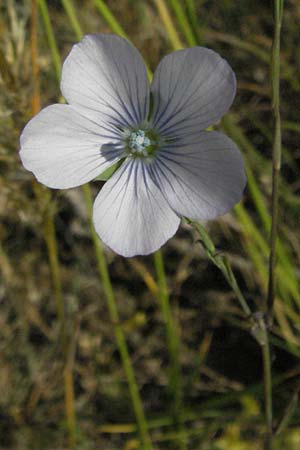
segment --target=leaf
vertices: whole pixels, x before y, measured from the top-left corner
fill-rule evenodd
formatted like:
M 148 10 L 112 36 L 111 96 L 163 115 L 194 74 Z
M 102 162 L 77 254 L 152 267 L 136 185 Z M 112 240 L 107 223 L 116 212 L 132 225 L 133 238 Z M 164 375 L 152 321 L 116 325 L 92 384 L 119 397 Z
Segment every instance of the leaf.
M 121 165 L 123 163 L 124 159 L 122 159 L 107 169 L 102 173 L 95 178 L 95 180 L 103 181 L 107 181 Z

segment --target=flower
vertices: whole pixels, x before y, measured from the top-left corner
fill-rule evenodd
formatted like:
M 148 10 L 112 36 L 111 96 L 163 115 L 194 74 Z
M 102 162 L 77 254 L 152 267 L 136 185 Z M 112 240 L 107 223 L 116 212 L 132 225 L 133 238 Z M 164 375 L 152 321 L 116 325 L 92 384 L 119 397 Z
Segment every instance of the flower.
M 228 63 L 212 50 L 201 47 L 197 47 L 176 51 L 164 57 L 155 72 L 150 88 L 145 65 L 139 52 L 128 42 L 119 36 L 106 34 L 86 35 L 82 41 L 74 45 L 62 68 L 61 92 L 69 104 L 57 104 L 47 107 L 31 119 L 22 132 L 20 156 L 24 167 L 33 173 L 40 182 L 51 188 L 72 188 L 91 181 L 109 168 L 116 166 L 116 170 L 100 191 L 95 200 L 93 212 L 94 227 L 102 241 L 114 251 L 124 256 L 143 255 L 156 251 L 177 231 L 182 216 L 195 220 L 212 219 L 229 211 L 241 198 L 246 181 L 242 157 L 234 142 L 222 133 L 214 131 L 204 131 L 207 127 L 218 122 L 231 105 L 235 95 L 236 83 L 234 74 Z

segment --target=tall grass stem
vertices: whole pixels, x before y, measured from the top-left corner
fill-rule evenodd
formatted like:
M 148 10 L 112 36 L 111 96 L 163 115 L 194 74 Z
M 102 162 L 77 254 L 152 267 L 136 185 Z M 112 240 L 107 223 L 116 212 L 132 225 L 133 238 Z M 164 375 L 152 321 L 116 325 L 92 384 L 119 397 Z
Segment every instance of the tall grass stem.
M 194 222 L 187 219 L 188 223 L 192 225 L 199 234 L 201 238 L 201 242 L 209 258 L 221 271 L 235 294 L 246 317 L 250 322 L 252 335 L 257 341 L 260 346 L 262 354 L 263 365 L 265 400 L 265 411 L 266 429 L 265 442 L 264 444 L 265 450 L 272 450 L 272 440 L 273 436 L 272 429 L 272 385 L 271 362 L 268 328 L 263 314 L 259 313 L 253 314 L 248 305 L 246 300 L 241 291 L 231 267 L 230 263 L 225 255 L 217 253 L 215 247 L 206 230 L 200 223 Z
M 273 430 L 272 426 L 273 418 L 272 395 L 272 382 L 271 361 L 270 346 L 269 341 L 268 328 L 265 319 L 262 314 L 258 319 L 258 323 L 262 334 L 261 339 L 261 345 L 263 365 L 264 383 L 265 409 L 266 430 L 264 446 L 264 450 L 272 450 L 273 446 Z
M 238 300 L 246 318 L 252 318 L 254 325 L 255 320 L 250 309 L 246 300 L 238 284 L 229 262 L 226 256 L 221 254 L 217 252 L 215 246 L 208 233 L 204 226 L 200 223 L 191 220 L 186 218 L 187 222 L 195 229 L 200 236 L 202 244 L 209 258 L 221 271 L 230 286 L 235 294 L 237 299 Z
M 61 342 L 64 359 L 67 360 L 67 342 L 65 322 L 64 300 L 62 292 L 61 274 L 58 255 L 58 247 L 57 243 L 54 219 L 55 215 L 54 209 L 50 205 L 52 196 L 50 192 L 42 188 L 34 180 L 34 190 L 40 204 L 43 209 L 43 231 L 44 239 L 46 243 L 56 305 L 57 316 L 59 324 L 59 341 Z M 30 31 L 31 41 L 32 79 L 33 87 L 32 110 L 33 114 L 37 114 L 40 109 L 40 89 L 37 34 L 38 24 L 38 12 L 39 0 L 32 0 Z M 68 434 L 68 443 L 71 450 L 76 446 L 76 424 L 75 401 L 73 373 L 73 366 L 70 370 L 64 369 L 63 375 L 64 387 L 65 411 Z
M 187 13 L 187 18 L 190 24 L 195 37 L 196 44 L 193 45 L 201 45 L 202 41 L 201 36 L 199 29 L 199 23 L 197 15 L 196 6 L 196 4 L 194 0 L 185 0 L 186 9 Z M 197 1 L 197 7 L 201 6 L 202 1 Z
M 169 384 L 170 392 L 172 397 L 174 414 L 173 414 L 175 425 L 180 433 L 179 441 L 180 449 L 182 450 L 186 450 L 187 448 L 184 429 L 182 419 L 182 415 L 183 397 L 182 390 L 181 373 L 179 355 L 179 338 L 178 327 L 173 317 L 164 266 L 163 257 L 160 249 L 154 253 L 154 261 L 159 291 L 158 295 L 160 306 L 166 329 L 168 351 L 170 359 Z
M 162 21 L 167 32 L 168 37 L 171 44 L 173 48 L 177 50 L 183 48 L 183 43 L 182 43 L 175 26 L 173 22 L 169 11 L 164 0 L 153 0 L 156 6 L 159 15 Z
M 271 63 L 272 91 L 272 105 L 274 120 L 274 134 L 273 147 L 272 170 L 272 185 L 271 224 L 270 246 L 269 269 L 269 277 L 267 301 L 266 309 L 269 321 L 272 321 L 272 314 L 276 285 L 275 273 L 276 265 L 276 251 L 278 236 L 278 214 L 279 188 L 281 164 L 282 143 L 281 130 L 280 103 L 280 39 L 283 10 L 283 0 L 274 0 L 274 33 Z
M 280 39 L 283 11 L 283 0 L 274 0 L 274 32 L 271 62 L 272 92 L 272 105 L 274 120 L 274 134 L 273 147 L 272 170 L 272 190 L 271 219 L 270 251 L 269 264 L 269 274 L 268 291 L 266 305 L 266 344 L 262 347 L 264 367 L 265 405 L 266 428 L 267 428 L 265 447 L 266 450 L 272 450 L 273 444 L 272 413 L 273 415 L 272 404 L 272 389 L 271 360 L 267 326 L 272 325 L 273 309 L 276 286 L 276 258 L 277 254 L 276 250 L 278 237 L 278 215 L 279 187 L 281 164 L 282 145 L 280 107 Z
M 43 23 L 51 52 L 57 79 L 60 80 L 61 70 L 61 61 L 59 52 L 56 43 L 55 36 L 50 19 L 48 8 L 46 0 L 38 0 L 39 9 L 41 14 Z
M 112 31 L 121 36 L 125 38 L 127 38 L 126 32 L 124 30 L 118 21 L 112 13 L 109 8 L 103 0 L 93 0 L 95 6 L 98 10 L 106 22 L 110 27 Z
M 75 35 L 79 38 L 80 35 L 81 37 L 83 33 L 82 32 L 81 27 L 76 15 L 74 7 L 72 1 L 66 0 L 61 0 L 63 6 L 67 14 L 71 25 L 74 31 Z
M 174 11 L 177 20 L 181 28 L 183 34 L 185 38 L 187 44 L 192 47 L 197 45 L 197 40 L 195 37 L 192 26 L 191 26 L 184 10 L 179 0 L 168 0 L 169 5 L 170 4 Z

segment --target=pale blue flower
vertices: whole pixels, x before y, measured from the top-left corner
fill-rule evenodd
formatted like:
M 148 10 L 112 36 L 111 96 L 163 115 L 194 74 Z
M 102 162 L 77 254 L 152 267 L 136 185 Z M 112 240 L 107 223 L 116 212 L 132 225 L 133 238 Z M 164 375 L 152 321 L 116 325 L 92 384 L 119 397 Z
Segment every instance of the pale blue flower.
M 96 231 L 105 244 L 118 253 L 125 256 L 148 254 L 160 248 L 177 231 L 182 215 L 195 220 L 212 219 L 229 211 L 241 198 L 246 181 L 242 157 L 235 144 L 221 132 L 203 131 L 209 126 L 218 122 L 231 105 L 235 95 L 236 85 L 234 73 L 226 61 L 213 51 L 206 48 L 198 47 L 173 52 L 162 59 L 156 70 L 150 88 L 144 63 L 138 51 L 127 41 L 116 35 L 95 34 L 86 36 L 82 41 L 74 46 L 63 64 L 61 90 L 68 104 L 55 104 L 44 109 L 27 124 L 21 136 L 21 157 L 23 164 L 42 183 L 51 188 L 72 188 L 91 181 L 118 162 L 122 163 L 101 189 L 95 201 L 93 218 Z

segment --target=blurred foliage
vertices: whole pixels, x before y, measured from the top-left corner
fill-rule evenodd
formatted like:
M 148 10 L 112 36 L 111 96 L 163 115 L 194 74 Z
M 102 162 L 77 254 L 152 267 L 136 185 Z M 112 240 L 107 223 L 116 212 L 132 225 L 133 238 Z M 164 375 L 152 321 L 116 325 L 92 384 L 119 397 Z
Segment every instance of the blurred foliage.
M 49 191 L 33 182 L 33 177 L 22 168 L 18 155 L 20 131 L 31 116 L 39 82 L 42 106 L 58 101 L 60 94 L 43 20 L 38 21 L 38 76 L 32 77 L 31 21 L 32 1 L 2 0 L 0 10 L 0 264 L 1 271 L 0 292 L 0 448 L 19 450 L 63 449 L 67 447 L 63 374 L 67 359 L 71 362 L 75 393 L 77 449 L 133 450 L 139 447 L 126 383 L 104 299 L 103 286 L 97 272 L 95 257 L 89 234 L 87 211 L 81 190 Z M 218 251 L 226 253 L 245 296 L 254 310 L 258 308 L 266 294 L 270 195 L 271 189 L 271 155 L 273 128 L 270 100 L 270 82 L 269 63 L 272 39 L 272 10 L 268 1 L 181 1 L 181 18 L 173 7 L 177 2 L 142 0 L 104 1 L 153 71 L 162 56 L 181 44 L 186 47 L 194 41 L 215 49 L 229 61 L 238 78 L 238 94 L 234 105 L 221 126 L 238 144 L 246 160 L 249 181 L 243 204 L 216 222 L 207 224 Z M 230 289 L 218 271 L 205 256 L 198 237 L 188 224 L 183 224 L 181 229 L 163 250 L 173 313 L 179 323 L 180 355 L 183 376 L 184 416 L 189 449 L 228 450 L 261 449 L 264 430 L 262 373 L 260 349 L 248 331 L 249 327 Z M 298 0 L 288 0 L 285 5 L 282 42 L 282 107 L 284 158 L 282 172 L 280 204 L 280 242 L 278 248 L 278 293 L 275 304 L 275 320 L 271 335 L 273 359 L 275 428 L 290 412 L 289 419 L 276 440 L 274 449 L 297 450 L 300 444 L 298 391 L 300 343 L 299 229 L 300 211 L 299 181 L 300 157 L 299 139 L 300 121 L 298 102 L 300 87 L 300 62 L 299 43 L 300 9 Z M 173 449 L 178 436 L 173 424 L 168 382 L 168 357 L 164 326 L 157 298 L 157 286 L 152 257 L 124 259 L 106 250 L 113 286 L 147 416 L 154 449 Z M 54 216 L 64 303 L 64 323 L 68 352 L 62 352 L 57 308 L 48 257 L 47 219 Z M 76 40 L 76 33 L 61 1 L 54 0 L 47 2 L 60 56 L 64 58 Z M 84 32 L 111 32 L 110 27 L 96 0 L 76 0 L 75 9 Z M 92 187 L 95 194 L 102 182 L 95 181 Z M 293 410 L 289 409 L 293 395 L 296 400 Z

